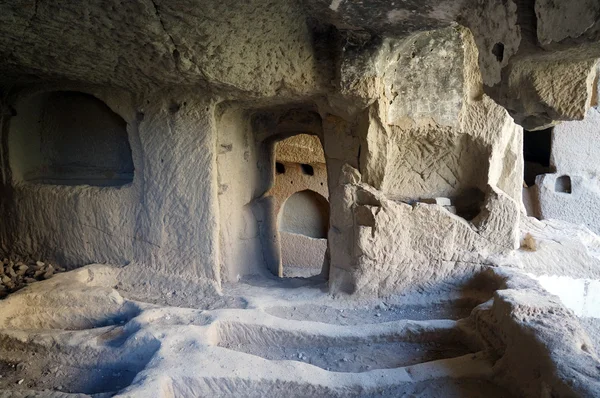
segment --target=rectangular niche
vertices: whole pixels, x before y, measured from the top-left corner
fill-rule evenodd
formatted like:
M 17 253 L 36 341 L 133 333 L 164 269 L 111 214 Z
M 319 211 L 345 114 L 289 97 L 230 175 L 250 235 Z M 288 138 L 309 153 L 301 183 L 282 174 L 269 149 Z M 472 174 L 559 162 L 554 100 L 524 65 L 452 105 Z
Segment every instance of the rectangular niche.
M 127 133 L 127 123 L 103 102 L 92 95 L 70 91 L 56 91 L 31 96 L 19 102 L 16 108 L 16 115 L 11 120 L 9 135 L 9 154 L 13 176 L 18 180 L 35 183 L 63 185 L 121 186 L 132 182 L 134 171 L 131 149 Z

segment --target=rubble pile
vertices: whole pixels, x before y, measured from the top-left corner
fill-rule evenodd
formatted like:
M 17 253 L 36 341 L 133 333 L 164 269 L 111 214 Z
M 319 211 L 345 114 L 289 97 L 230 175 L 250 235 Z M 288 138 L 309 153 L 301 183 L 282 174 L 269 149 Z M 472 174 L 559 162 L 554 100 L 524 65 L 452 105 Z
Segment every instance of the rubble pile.
M 51 278 L 56 273 L 66 271 L 62 267 L 46 262 L 38 261 L 27 264 L 22 261 L 14 261 L 7 258 L 4 258 L 0 267 L 0 298 L 3 298 L 9 294 L 22 288 L 34 282 Z

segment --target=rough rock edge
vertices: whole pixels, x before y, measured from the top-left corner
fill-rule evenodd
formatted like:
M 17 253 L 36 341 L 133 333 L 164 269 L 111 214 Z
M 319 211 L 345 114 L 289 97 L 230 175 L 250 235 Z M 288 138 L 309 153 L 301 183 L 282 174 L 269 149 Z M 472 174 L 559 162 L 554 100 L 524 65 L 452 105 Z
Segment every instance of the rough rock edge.
M 590 340 L 574 314 L 563 306 L 557 297 L 546 292 L 536 281 L 516 270 L 502 267 L 488 269 L 486 277 L 498 285 L 498 289 L 491 300 L 475 308 L 469 318 L 460 322 L 465 329 L 472 328 L 476 330 L 474 337 L 499 359 L 494 366 L 494 380 L 520 396 L 564 396 L 595 397 L 600 388 L 600 363 Z

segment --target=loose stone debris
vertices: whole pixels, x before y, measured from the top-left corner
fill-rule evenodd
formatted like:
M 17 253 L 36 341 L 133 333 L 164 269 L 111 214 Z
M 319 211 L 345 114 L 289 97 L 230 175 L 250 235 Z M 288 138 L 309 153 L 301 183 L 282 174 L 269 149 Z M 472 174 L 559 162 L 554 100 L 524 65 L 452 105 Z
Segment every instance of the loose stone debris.
M 15 261 L 4 257 L 0 271 L 0 298 L 6 297 L 10 293 L 14 292 L 34 282 L 51 278 L 55 273 L 64 272 L 65 268 L 52 264 L 48 262 L 38 261 L 26 263 L 22 261 Z

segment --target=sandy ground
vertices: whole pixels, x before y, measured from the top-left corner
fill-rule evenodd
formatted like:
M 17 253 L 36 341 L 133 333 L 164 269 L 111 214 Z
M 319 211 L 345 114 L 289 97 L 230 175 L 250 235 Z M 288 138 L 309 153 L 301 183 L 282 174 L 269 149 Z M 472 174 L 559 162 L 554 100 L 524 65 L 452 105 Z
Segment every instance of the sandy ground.
M 257 278 L 229 287 L 230 295 L 198 301 L 196 309 L 167 306 L 159 295 L 154 295 L 152 304 L 138 299 L 151 295 L 151 286 L 129 296 L 121 269 L 102 265 L 92 265 L 32 284 L 0 302 L 0 388 L 4 396 L 70 394 L 86 394 L 96 396 L 249 396 L 265 394 L 272 396 L 393 396 L 417 392 L 428 395 L 447 390 L 449 395 L 463 396 L 467 390 L 476 395 L 483 391 L 490 396 L 508 396 L 506 392 L 482 376 L 491 364 L 471 347 L 455 322 L 469 315 L 472 308 L 489 298 L 491 292 L 461 291 L 452 296 L 427 294 L 354 301 L 333 298 L 327 294 L 323 280 Z M 415 367 L 429 376 L 405 383 L 393 375 Z M 156 372 L 171 381 L 167 390 L 147 391 Z M 464 373 L 455 374 L 447 360 L 463 364 Z M 298 385 L 290 390 L 283 387 L 290 383 Z
M 0 301 L 0 397 L 63 397 L 86 396 L 152 397 L 321 396 L 391 397 L 404 396 L 437 397 L 512 397 L 493 377 L 495 360 L 474 339 L 468 318 L 474 308 L 494 297 L 494 288 L 473 284 L 454 290 L 427 291 L 378 299 L 353 299 L 329 296 L 323 279 L 284 279 L 257 277 L 224 287 L 224 296 L 206 297 L 164 282 L 158 287 L 147 281 L 136 284 L 138 273 L 134 265 L 130 269 L 99 265 L 91 265 L 77 270 L 58 274 L 47 280 L 34 283 Z M 543 270 L 538 261 L 547 261 L 545 250 L 557 250 L 553 244 L 566 246 L 554 232 L 547 240 L 537 228 L 538 251 L 521 250 L 502 261 L 523 273 Z M 600 346 L 600 319 L 579 318 L 595 347 Z M 551 264 L 547 269 L 557 272 L 561 265 Z M 578 261 L 584 264 L 586 254 L 579 252 Z M 596 275 L 592 269 L 587 277 Z

